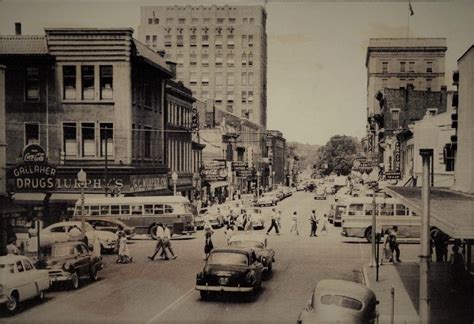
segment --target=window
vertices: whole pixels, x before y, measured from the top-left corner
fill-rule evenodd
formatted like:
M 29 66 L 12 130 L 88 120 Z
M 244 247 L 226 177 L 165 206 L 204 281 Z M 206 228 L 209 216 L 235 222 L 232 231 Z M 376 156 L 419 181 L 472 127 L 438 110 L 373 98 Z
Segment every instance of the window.
M 392 129 L 398 129 L 400 126 L 400 110 L 398 109 L 394 109 L 391 111 L 392 125 Z
M 153 205 L 151 204 L 148 204 L 144 205 L 144 213 L 147 215 L 152 215 L 153 213 Z
M 174 210 L 172 206 L 168 205 L 165 205 L 165 213 L 173 213 Z
M 226 111 L 231 112 L 229 113 L 233 113 L 233 106 L 231 104 L 227 104 L 226 107 Z
M 415 62 L 409 62 L 409 72 L 414 72 L 414 68 Z
M 253 77 L 253 72 L 249 72 L 248 76 L 249 80 L 248 81 L 248 85 L 251 86 L 254 84 Z
M 249 67 L 253 66 L 253 55 L 251 52 L 248 56 L 248 65 Z
M 217 18 L 216 22 L 217 20 L 217 24 L 223 24 L 224 22 L 224 18 Z
M 34 101 L 39 100 L 39 69 L 36 67 L 27 67 L 26 72 L 26 73 L 25 96 L 26 100 L 32 100 Z
M 233 103 L 234 101 L 234 91 L 227 91 L 227 102 L 229 103 Z
M 161 204 L 156 204 L 158 205 L 154 205 L 154 214 L 157 215 L 163 214 L 164 210 L 163 212 L 163 207 L 165 207 Z
M 388 62 L 382 62 L 382 73 L 387 73 L 388 71 Z
M 152 38 L 152 43 L 155 44 L 156 44 L 157 40 L 157 35 L 153 35 Z
M 159 19 L 158 18 L 154 18 L 154 24 L 159 24 Z
M 361 216 L 363 215 L 363 204 L 351 204 L 349 207 L 348 215 Z
M 107 156 L 113 156 L 114 149 L 113 136 L 113 124 L 111 123 L 100 123 L 100 147 L 101 157 L 105 157 L 105 153 L 107 150 Z
M 407 215 L 406 208 L 403 204 L 396 204 L 395 207 L 395 215 L 398 216 L 403 216 Z
M 165 35 L 164 38 L 165 43 L 165 47 L 171 47 L 172 45 L 171 35 L 167 34 L 169 35 Z
M 113 68 L 110 64 L 106 66 L 100 66 L 100 91 L 101 99 L 112 99 L 113 97 Z
M 63 66 L 63 98 L 66 99 L 76 99 L 76 66 Z
M 25 266 L 25 270 L 28 271 L 32 270 L 33 268 L 32 264 L 27 260 L 23 260 L 24 266 Z
M 443 153 L 445 168 L 446 171 L 454 171 L 455 169 L 455 164 L 456 148 L 450 143 L 446 144 L 444 148 Z
M 235 24 L 236 20 L 235 18 L 229 18 L 229 23 L 231 24 Z
M 202 35 L 202 46 L 204 47 L 208 47 L 209 45 L 209 37 L 206 33 L 205 35 Z
M 242 47 L 245 47 L 247 43 L 247 35 L 242 35 Z
M 21 261 L 17 261 L 16 263 L 18 271 L 19 272 L 23 272 L 24 270 L 24 269 L 23 265 Z
M 82 149 L 82 156 L 85 157 L 95 157 L 96 153 L 95 142 L 95 127 L 94 123 L 82 123 L 81 125 Z
M 63 123 L 63 146 L 64 154 L 67 156 L 77 156 L 77 136 L 76 123 L 65 123 L 67 122 Z
M 152 18 L 148 18 L 148 24 L 152 24 L 153 23 L 153 19 Z
M 406 88 L 406 79 L 402 78 L 401 77 L 399 85 L 400 89 L 402 89 Z
M 120 205 L 111 205 L 111 208 L 110 213 L 113 215 L 119 215 L 120 213 Z
M 247 84 L 247 74 L 246 72 L 242 72 L 241 77 L 241 85 L 244 86 Z
M 247 23 L 248 22 L 248 18 L 243 18 L 243 23 Z
M 400 72 L 406 72 L 406 62 L 400 62 Z
M 201 95 L 202 99 L 209 99 L 209 92 L 207 91 L 202 91 Z
M 121 211 L 120 211 L 122 215 L 130 215 L 130 205 L 122 205 L 121 207 Z
M 141 205 L 131 205 L 131 211 L 132 215 L 140 215 L 144 214 L 142 212 L 143 206 Z
M 58 227 L 54 227 L 50 229 L 50 232 L 57 233 L 66 233 L 66 229 L 65 226 L 56 226 Z M 93 206 L 96 207 L 97 207 L 98 210 L 98 206 Z
M 183 35 L 178 35 L 176 36 L 177 38 L 177 45 L 178 47 L 182 47 L 183 45 Z
M 248 102 L 253 102 L 253 98 L 254 100 L 253 95 L 253 91 L 248 91 Z
M 228 73 L 227 76 L 227 85 L 230 86 L 234 85 L 235 80 L 234 73 Z
M 151 142 L 152 136 L 152 128 L 150 127 L 145 126 L 144 129 L 144 158 L 151 158 L 152 156 L 152 140 Z
M 365 204 L 365 215 L 368 216 L 372 216 L 373 214 L 374 208 L 373 210 L 373 205 L 371 204 Z
M 431 91 L 432 83 L 432 79 L 426 79 L 426 85 L 427 91 Z
M 249 21 L 252 25 L 254 22 L 254 18 L 250 18 Z
M 221 72 L 217 72 L 215 75 L 215 84 L 218 85 L 222 85 L 223 83 L 223 73 Z
M 392 204 L 384 204 L 386 203 L 377 205 L 377 208 L 379 208 L 379 215 L 382 216 L 393 216 L 394 214 L 394 205 Z
M 94 66 L 92 66 L 86 65 L 88 66 L 83 66 L 81 67 L 82 77 L 82 99 L 94 99 Z
M 190 35 L 190 46 L 192 47 L 196 47 L 197 43 L 197 36 L 195 35 Z
M 428 63 L 427 61 L 427 67 L 426 72 L 428 73 L 432 73 L 433 71 L 433 62 L 429 61 Z
M 382 79 L 382 88 L 386 88 L 387 86 L 388 79 Z
M 174 21 L 174 19 L 172 18 L 167 18 L 166 20 L 167 24 L 172 24 Z
M 246 103 L 247 99 L 247 95 L 246 91 L 242 91 L 241 94 L 241 101 L 242 103 Z
M 202 85 L 208 85 L 209 83 L 209 73 L 207 72 L 203 72 L 202 75 Z
M 146 43 L 150 43 L 150 40 L 151 36 L 150 35 L 146 35 L 145 39 L 146 41 Z
M 185 18 L 179 18 L 178 21 L 179 24 L 185 24 L 186 20 Z
M 247 56 L 244 52 L 242 55 L 242 66 L 245 66 L 247 63 Z
M 197 72 L 190 72 L 190 84 L 192 85 L 196 85 L 197 83 Z
M 249 47 L 253 47 L 253 35 L 249 35 L 248 38 L 248 45 Z
M 103 215 L 109 215 L 110 213 L 109 208 L 110 210 L 110 206 L 108 205 L 104 205 L 100 206 L 100 214 Z
M 25 130 L 24 128 L 25 134 L 25 145 L 32 144 L 39 144 L 39 123 L 25 123 Z

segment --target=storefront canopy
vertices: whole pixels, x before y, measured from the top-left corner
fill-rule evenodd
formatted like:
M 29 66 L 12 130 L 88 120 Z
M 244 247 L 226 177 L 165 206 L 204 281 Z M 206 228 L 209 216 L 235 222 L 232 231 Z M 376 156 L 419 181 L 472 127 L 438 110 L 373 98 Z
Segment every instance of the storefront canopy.
M 465 194 L 447 189 L 435 188 L 431 188 L 430 201 L 430 225 L 438 228 L 453 238 L 460 239 L 474 239 L 474 196 Z M 409 187 L 395 187 L 391 186 L 385 188 L 387 193 L 400 200 L 408 207 L 420 215 L 422 214 L 421 188 Z
M 226 181 L 211 181 L 213 182 L 209 182 L 210 186 L 211 191 L 212 190 L 216 188 L 228 186 L 230 184 Z
M 14 201 L 23 204 L 29 203 L 33 204 L 37 204 L 43 202 L 46 195 L 45 193 L 15 193 L 13 197 Z

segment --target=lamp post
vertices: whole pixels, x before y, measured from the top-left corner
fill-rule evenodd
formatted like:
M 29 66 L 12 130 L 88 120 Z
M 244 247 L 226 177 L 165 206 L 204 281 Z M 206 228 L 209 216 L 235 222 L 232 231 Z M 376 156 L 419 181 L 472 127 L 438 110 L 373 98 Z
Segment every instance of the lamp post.
M 87 176 L 86 172 L 84 172 L 82 168 L 77 174 L 77 178 L 79 182 L 81 191 L 81 230 L 84 235 L 85 233 L 85 221 L 84 194 L 84 189 L 86 184 Z
M 261 198 L 260 197 L 260 175 L 261 175 L 259 170 L 258 169 L 256 173 L 257 179 L 257 199 Z
M 274 171 L 272 171 L 272 191 L 275 185 L 275 176 L 276 172 Z
M 176 187 L 178 178 L 178 175 L 174 170 L 171 177 L 172 178 L 173 184 L 173 195 L 175 196 L 177 195 L 177 191 Z

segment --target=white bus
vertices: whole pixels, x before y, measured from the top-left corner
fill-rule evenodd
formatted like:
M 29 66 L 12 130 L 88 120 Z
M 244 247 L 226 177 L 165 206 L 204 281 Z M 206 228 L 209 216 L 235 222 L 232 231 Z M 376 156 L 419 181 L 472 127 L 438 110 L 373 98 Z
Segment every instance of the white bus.
M 97 197 L 85 198 L 84 207 L 85 218 L 90 217 L 96 218 L 101 216 L 118 219 L 130 226 L 135 227 L 136 234 L 149 234 L 156 240 L 156 224 L 161 223 L 169 228 L 172 234 L 189 235 L 195 232 L 194 222 L 195 210 L 187 198 L 180 196 L 145 196 L 141 197 Z M 75 206 L 74 217 L 81 217 L 81 200 L 78 200 Z
M 398 200 L 394 198 L 388 198 L 376 197 L 376 226 L 383 231 L 394 226 L 398 226 L 398 237 L 405 238 L 420 238 L 421 218 L 410 210 Z M 342 236 L 364 238 L 371 242 L 373 206 L 373 197 L 353 197 L 345 200 L 346 207 L 342 215 Z

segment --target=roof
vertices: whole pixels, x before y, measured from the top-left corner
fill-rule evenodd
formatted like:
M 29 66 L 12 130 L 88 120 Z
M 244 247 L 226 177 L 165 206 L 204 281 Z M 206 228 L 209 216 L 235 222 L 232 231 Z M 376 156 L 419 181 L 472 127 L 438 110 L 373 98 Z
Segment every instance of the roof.
M 474 195 L 465 194 L 452 190 L 444 188 L 431 188 L 430 197 L 430 225 L 435 226 L 451 237 L 457 239 L 474 239 Z M 408 207 L 420 215 L 422 214 L 421 188 L 411 187 L 395 187 L 391 186 L 384 188 L 389 194 L 399 199 Z
M 48 55 L 48 49 L 45 36 L 37 35 L 8 35 L 6 36 L 0 36 L 0 55 Z
M 29 259 L 29 258 L 23 255 L 19 255 L 9 254 L 8 255 L 2 256 L 0 256 L 0 264 L 4 264 L 13 263 L 20 260 Z
M 145 61 L 159 69 L 166 74 L 171 77 L 173 76 L 173 73 L 169 70 L 167 65 L 165 59 L 142 43 L 135 39 L 133 39 L 133 43 L 135 47 L 136 51 L 136 55 L 143 58 Z
M 458 62 L 460 62 L 470 51 L 474 49 L 474 45 L 471 45 L 461 56 L 457 61 Z
M 187 198 L 182 196 L 152 196 L 130 197 L 125 197 L 121 196 L 115 197 L 107 197 L 104 196 L 100 197 L 95 197 L 85 198 L 85 204 L 116 204 L 139 203 L 150 203 L 150 204 L 154 203 L 158 204 L 163 203 L 174 203 L 172 202 L 185 203 L 190 201 Z M 75 204 L 80 204 L 79 199 Z

